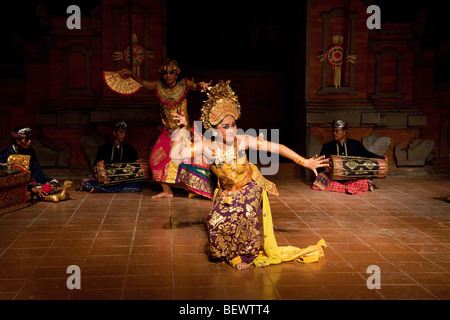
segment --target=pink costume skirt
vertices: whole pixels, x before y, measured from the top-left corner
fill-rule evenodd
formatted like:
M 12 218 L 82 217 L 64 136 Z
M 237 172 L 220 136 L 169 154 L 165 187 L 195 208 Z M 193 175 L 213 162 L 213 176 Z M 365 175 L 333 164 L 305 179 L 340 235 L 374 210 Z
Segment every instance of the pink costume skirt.
M 164 128 L 161 134 L 158 138 L 152 150 L 149 161 L 152 173 L 153 180 L 163 183 L 179 185 L 185 187 L 190 191 L 202 196 L 212 199 L 214 190 L 211 180 L 211 174 L 209 166 L 201 155 L 192 164 L 190 160 L 186 161 L 176 162 L 170 158 L 171 138 L 167 129 L 168 128 Z M 192 128 L 191 135 L 194 141 L 199 141 L 203 139 L 201 133 Z

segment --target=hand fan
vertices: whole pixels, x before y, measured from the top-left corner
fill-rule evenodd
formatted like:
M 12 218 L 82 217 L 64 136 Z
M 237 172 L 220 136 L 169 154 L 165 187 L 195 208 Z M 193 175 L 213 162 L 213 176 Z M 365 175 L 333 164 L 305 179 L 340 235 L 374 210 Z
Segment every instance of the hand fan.
M 125 75 L 121 75 L 120 72 L 103 71 L 103 77 L 104 81 L 108 88 L 117 93 L 123 95 L 131 95 L 139 92 L 142 87 L 139 83 L 130 77 Z

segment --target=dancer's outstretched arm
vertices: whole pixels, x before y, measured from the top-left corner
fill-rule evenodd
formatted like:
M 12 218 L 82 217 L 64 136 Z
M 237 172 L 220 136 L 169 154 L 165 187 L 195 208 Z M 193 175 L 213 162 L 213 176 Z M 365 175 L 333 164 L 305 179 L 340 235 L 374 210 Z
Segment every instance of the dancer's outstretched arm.
M 144 80 L 137 75 L 134 71 L 127 69 L 121 69 L 123 70 L 119 71 L 122 75 L 126 75 L 131 77 L 146 89 L 151 91 L 156 89 L 156 81 L 150 81 Z
M 200 82 L 196 83 L 192 80 L 188 80 L 188 84 L 189 90 L 197 90 L 201 92 L 207 92 L 208 87 L 210 87 L 212 83 L 212 81 L 211 81 L 208 83 L 204 82 Z
M 325 158 L 325 156 L 318 157 L 317 155 L 308 159 L 306 159 L 284 145 L 269 141 L 264 141 L 261 134 L 258 138 L 251 136 L 245 135 L 246 149 L 250 148 L 256 150 L 264 151 L 268 152 L 277 153 L 284 157 L 289 159 L 300 165 L 313 171 L 317 177 L 317 168 L 324 167 L 329 167 L 329 160 Z

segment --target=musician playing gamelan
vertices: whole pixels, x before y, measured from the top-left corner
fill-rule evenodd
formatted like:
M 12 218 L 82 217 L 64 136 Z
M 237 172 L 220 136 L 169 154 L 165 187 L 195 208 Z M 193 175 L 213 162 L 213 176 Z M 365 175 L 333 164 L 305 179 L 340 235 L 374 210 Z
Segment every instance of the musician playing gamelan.
M 43 198 L 49 194 L 60 191 L 61 187 L 57 179 L 49 178 L 43 170 L 38 159 L 36 152 L 31 146 L 32 141 L 31 137 L 32 131 L 30 128 L 22 126 L 17 126 L 11 132 L 12 144 L 0 153 L 0 163 L 7 164 L 8 158 L 12 155 L 21 155 L 30 156 L 30 168 L 32 179 L 33 181 L 27 186 L 28 190 L 32 192 L 32 200 L 38 200 Z
M 320 155 L 328 158 L 332 155 L 359 157 L 381 159 L 385 159 L 387 163 L 387 157 L 378 155 L 369 151 L 357 140 L 347 138 L 347 134 L 348 124 L 342 120 L 333 121 L 332 128 L 332 132 L 334 140 L 324 144 L 322 147 Z M 358 195 L 373 189 L 373 180 L 364 178 L 348 181 L 331 181 L 327 175 L 329 168 L 325 168 L 323 173 L 319 168 L 319 173 L 314 182 L 312 188 L 315 190 L 330 191 L 354 194 Z
M 102 145 L 97 150 L 97 154 L 93 164 L 92 171 L 93 175 L 97 176 L 97 166 L 100 161 L 104 161 L 104 164 L 127 162 L 132 162 L 138 160 L 138 154 L 136 148 L 125 142 L 128 132 L 128 127 L 127 123 L 123 121 L 119 121 L 113 125 L 113 129 L 112 131 L 113 137 L 112 141 Z M 108 186 L 100 186 L 96 178 L 88 178 L 82 181 L 81 186 L 81 191 L 87 191 L 91 193 L 133 193 L 142 191 L 140 183 L 136 182 L 124 182 L 119 184 Z

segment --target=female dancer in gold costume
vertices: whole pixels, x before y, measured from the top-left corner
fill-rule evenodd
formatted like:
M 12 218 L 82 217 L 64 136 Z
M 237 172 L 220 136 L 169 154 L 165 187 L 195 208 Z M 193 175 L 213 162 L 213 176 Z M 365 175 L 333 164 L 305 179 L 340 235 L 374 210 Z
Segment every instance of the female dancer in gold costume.
M 174 197 L 169 184 L 173 184 L 180 183 L 187 187 L 190 191 L 208 198 L 212 198 L 212 185 L 210 179 L 210 175 L 209 166 L 201 161 L 190 165 L 178 164 L 172 161 L 169 155 L 171 141 L 170 137 L 173 131 L 180 128 L 173 117 L 173 113 L 184 114 L 186 118 L 187 128 L 191 133 L 195 141 L 203 139 L 199 131 L 191 127 L 189 123 L 187 108 L 187 94 L 189 90 L 199 90 L 203 93 L 211 83 L 202 82 L 196 83 L 187 79 L 176 80 L 181 70 L 174 59 L 167 59 L 161 66 L 159 70 L 162 79 L 155 81 L 149 81 L 143 80 L 132 71 L 127 69 L 122 70 L 121 73 L 130 76 L 148 90 L 154 90 L 160 102 L 161 110 L 161 117 L 164 128 L 152 150 L 150 157 L 150 165 L 152 172 L 153 180 L 160 182 L 163 189 L 161 193 L 154 196 L 151 198 L 169 198 Z
M 323 157 L 303 158 L 294 151 L 283 145 L 246 135 L 236 135 L 237 127 L 236 121 L 240 118 L 240 106 L 236 96 L 230 87 L 229 82 L 221 82 L 209 89 L 208 99 L 203 105 L 202 118 L 205 129 L 212 129 L 216 136 L 215 140 L 205 140 L 192 143 L 190 147 L 182 147 L 182 136 L 186 134 L 182 129 L 174 134 L 171 155 L 172 159 L 188 159 L 203 154 L 211 164 L 211 169 L 218 179 L 218 187 L 215 192 L 212 207 L 207 219 L 207 224 L 210 246 L 211 257 L 216 260 L 224 260 L 239 270 L 247 269 L 251 263 L 261 266 L 300 258 L 291 254 L 300 252 L 294 246 L 285 251 L 278 247 L 275 240 L 271 223 L 270 207 L 267 194 L 278 195 L 276 186 L 262 176 L 256 166 L 248 162 L 245 151 L 251 149 L 277 153 L 317 173 L 316 168 L 328 166 L 328 160 Z M 260 254 L 260 235 L 258 223 L 258 216 L 261 211 L 263 215 L 264 233 L 264 254 Z M 174 118 L 182 127 L 186 126 L 185 117 L 181 114 L 174 114 Z M 283 256 L 288 250 L 290 257 Z

